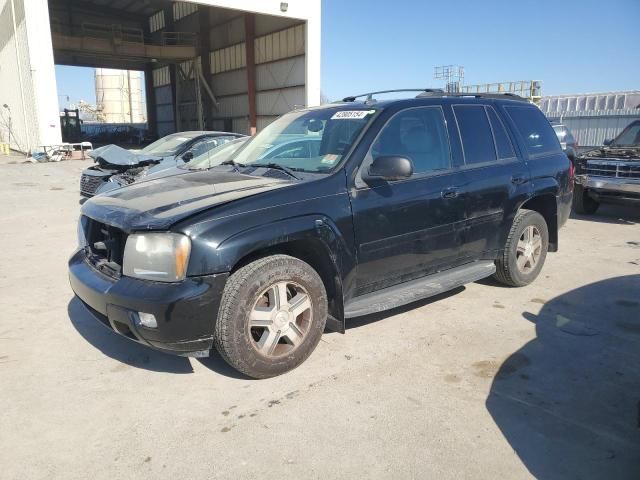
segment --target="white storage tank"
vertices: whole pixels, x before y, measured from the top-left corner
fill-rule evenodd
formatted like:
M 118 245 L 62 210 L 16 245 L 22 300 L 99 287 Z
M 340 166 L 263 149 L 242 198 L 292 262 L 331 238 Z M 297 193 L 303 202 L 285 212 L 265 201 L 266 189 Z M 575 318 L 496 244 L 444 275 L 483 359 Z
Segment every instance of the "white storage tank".
M 108 123 L 146 123 L 146 113 L 143 98 L 142 87 L 143 81 L 142 72 L 100 68 L 96 68 L 95 75 L 96 103 L 99 120 Z

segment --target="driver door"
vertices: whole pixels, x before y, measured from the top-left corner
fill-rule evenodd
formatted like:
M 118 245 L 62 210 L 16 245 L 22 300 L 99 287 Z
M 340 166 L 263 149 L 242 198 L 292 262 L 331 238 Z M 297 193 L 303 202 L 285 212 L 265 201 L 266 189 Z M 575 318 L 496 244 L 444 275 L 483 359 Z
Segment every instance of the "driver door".
M 457 169 L 452 168 L 451 152 L 446 124 L 442 108 L 438 106 L 407 108 L 395 114 L 380 131 L 363 163 L 366 169 L 376 156 L 399 155 L 409 158 L 413 164 L 414 173 L 409 179 L 382 182 L 352 189 L 351 201 L 358 258 L 355 295 L 361 295 L 455 266 L 459 255 L 461 225 L 465 217 L 464 195 L 459 192 L 464 179 Z

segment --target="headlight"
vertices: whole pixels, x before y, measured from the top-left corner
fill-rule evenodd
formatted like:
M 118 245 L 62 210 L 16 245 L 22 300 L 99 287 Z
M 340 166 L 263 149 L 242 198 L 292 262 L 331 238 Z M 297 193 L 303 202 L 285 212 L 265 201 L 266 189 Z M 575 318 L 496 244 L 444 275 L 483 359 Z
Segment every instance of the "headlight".
M 126 242 L 123 261 L 123 272 L 126 276 L 149 280 L 165 282 L 171 282 L 182 281 L 185 277 L 190 253 L 191 243 L 187 236 L 175 233 L 146 233 L 129 235 Z

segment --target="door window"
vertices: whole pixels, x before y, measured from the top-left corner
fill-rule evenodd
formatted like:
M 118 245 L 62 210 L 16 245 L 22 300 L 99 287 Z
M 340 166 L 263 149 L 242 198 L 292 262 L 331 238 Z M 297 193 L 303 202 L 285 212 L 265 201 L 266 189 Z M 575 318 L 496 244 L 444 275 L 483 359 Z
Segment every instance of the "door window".
M 390 156 L 394 155 L 407 157 L 413 162 L 414 174 L 424 173 L 447 169 L 450 167 L 450 149 L 446 126 L 442 110 L 438 107 L 420 107 L 406 109 L 396 114 L 383 128 L 371 148 L 370 155 L 372 160 L 381 156 Z
M 494 136 L 497 151 L 499 159 L 507 159 L 516 157 L 512 144 L 501 120 L 497 115 L 494 109 L 490 107 L 487 107 L 487 111 L 490 121 Z
M 489 121 L 483 105 L 458 105 L 453 107 L 459 129 L 464 152 L 465 164 L 475 164 L 496 161 L 496 153 L 493 136 Z

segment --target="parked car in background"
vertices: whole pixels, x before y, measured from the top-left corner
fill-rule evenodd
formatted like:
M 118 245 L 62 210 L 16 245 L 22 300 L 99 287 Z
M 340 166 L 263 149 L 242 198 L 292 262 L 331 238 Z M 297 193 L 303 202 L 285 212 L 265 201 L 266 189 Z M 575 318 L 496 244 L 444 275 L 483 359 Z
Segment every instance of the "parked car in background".
M 176 166 L 149 174 L 137 180 L 138 182 L 145 181 L 149 181 L 174 175 L 179 175 L 195 171 L 208 169 L 221 164 L 230 160 L 233 156 L 251 137 L 246 136 L 238 138 L 223 144 L 201 154 L 185 164 Z M 287 139 L 276 145 L 269 146 L 259 158 L 266 160 L 273 158 L 310 158 L 317 155 L 320 145 L 320 138 L 311 138 Z M 120 181 L 117 175 L 112 177 L 112 181 Z M 122 186 L 127 185 L 122 180 Z
M 640 204 L 640 119 L 628 125 L 614 140 L 605 140 L 603 147 L 591 150 L 579 156 L 575 162 L 576 170 L 576 181 L 573 204 L 575 212 L 583 214 L 592 214 L 596 212 L 600 204 L 604 202 Z
M 569 128 L 564 125 L 560 123 L 555 122 L 551 122 L 553 128 L 556 134 L 561 145 L 562 149 L 571 161 L 574 162 L 577 157 L 578 142 L 576 140 Z
M 117 189 L 134 182 L 146 175 L 183 164 L 211 149 L 242 136 L 236 133 L 222 132 L 192 131 L 171 134 L 160 139 L 140 150 L 127 150 L 115 145 L 109 145 L 95 149 L 89 155 L 97 163 L 83 171 L 80 182 L 80 192 L 82 196 L 89 197 Z
M 232 157 L 234 153 L 253 137 L 248 136 L 244 136 L 229 141 L 207 151 L 202 153 L 186 163 L 151 173 L 136 180 L 136 182 L 145 182 L 176 175 L 181 175 L 200 170 L 205 170 L 221 164 Z M 113 181 L 121 181 L 123 187 L 126 184 L 114 175 Z
M 344 333 L 346 319 L 389 310 L 492 275 L 504 285 L 524 286 L 537 279 L 548 253 L 557 251 L 559 230 L 569 215 L 573 184 L 570 165 L 548 120 L 538 108 L 512 95 L 460 95 L 425 92 L 412 99 L 362 102 L 351 96 L 342 102 L 289 112 L 265 128 L 226 161 L 201 171 L 139 183 L 93 198 L 83 204 L 78 231 L 80 247 L 69 260 L 71 288 L 95 318 L 119 334 L 147 346 L 180 355 L 206 356 L 214 346 L 228 363 L 250 377 L 263 378 L 281 374 L 300 365 L 316 347 L 326 327 Z

